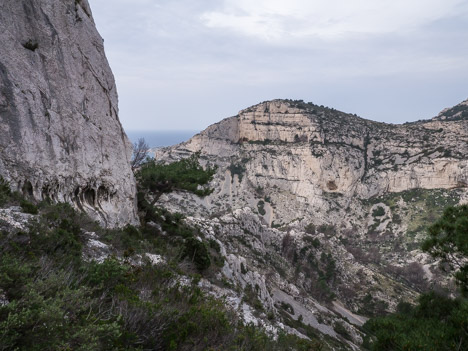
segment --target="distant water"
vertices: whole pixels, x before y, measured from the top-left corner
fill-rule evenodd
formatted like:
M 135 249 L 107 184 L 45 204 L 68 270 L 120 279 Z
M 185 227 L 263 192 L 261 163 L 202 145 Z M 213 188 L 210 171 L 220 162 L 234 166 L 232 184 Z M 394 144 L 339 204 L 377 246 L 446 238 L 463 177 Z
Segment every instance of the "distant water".
M 189 131 L 185 130 L 179 131 L 135 131 L 126 131 L 126 133 L 132 143 L 137 142 L 139 138 L 144 138 L 146 142 L 150 148 L 168 146 L 174 145 L 182 142 L 186 141 L 199 132 L 200 131 Z

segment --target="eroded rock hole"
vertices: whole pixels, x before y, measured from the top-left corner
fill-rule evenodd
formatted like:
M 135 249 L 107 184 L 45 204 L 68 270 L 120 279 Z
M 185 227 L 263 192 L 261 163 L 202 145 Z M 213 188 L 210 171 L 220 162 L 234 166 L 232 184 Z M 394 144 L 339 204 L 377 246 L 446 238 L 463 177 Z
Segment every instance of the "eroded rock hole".
M 49 200 L 49 202 L 51 198 L 50 195 L 50 190 L 49 186 L 45 185 L 47 186 L 43 186 L 41 194 L 42 198 L 42 200 Z
M 96 205 L 95 204 L 96 197 L 96 193 L 94 189 L 90 189 L 88 188 L 84 190 L 83 195 L 84 201 L 88 204 L 92 206 Z
M 26 180 L 22 187 L 22 192 L 24 196 L 31 198 L 33 198 L 33 187 L 31 182 Z
M 109 196 L 109 192 L 107 188 L 103 186 L 100 186 L 97 192 L 98 200 L 102 199 L 107 200 Z
M 335 181 L 331 181 L 333 180 L 329 181 L 328 180 L 327 186 L 329 190 L 333 191 L 338 189 L 337 185 L 336 185 Z
M 29 50 L 34 52 L 37 48 L 38 50 L 39 45 L 37 41 L 31 39 L 21 45 L 25 48 Z

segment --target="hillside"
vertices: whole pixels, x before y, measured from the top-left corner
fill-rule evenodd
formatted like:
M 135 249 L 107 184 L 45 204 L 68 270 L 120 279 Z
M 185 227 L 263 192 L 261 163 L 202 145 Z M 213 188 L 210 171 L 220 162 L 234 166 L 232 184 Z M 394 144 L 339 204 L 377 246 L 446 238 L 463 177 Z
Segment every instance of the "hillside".
M 439 262 L 420 250 L 428 226 L 439 218 L 446 207 L 468 202 L 468 99 L 430 119 L 398 125 L 375 122 L 330 108 L 294 100 L 265 101 L 218 122 L 182 144 L 155 150 L 155 157 L 131 171 L 131 146 L 119 121 L 117 89 L 87 0 L 7 0 L 0 3 L 0 167 L 0 350 L 222 350 L 323 351 L 364 349 L 370 334 L 362 326 L 371 318 L 393 313 L 401 302 L 414 304 L 422 293 L 432 290 L 450 297 L 458 295 L 454 280 Z M 467 301 L 434 298 L 426 309 L 443 300 L 453 313 L 451 333 L 466 316 Z M 420 317 L 418 307 L 409 308 L 390 318 Z M 388 320 L 372 320 L 375 330 Z M 450 341 L 463 346 L 456 333 Z M 466 207 L 459 222 L 466 226 Z M 399 323 L 403 335 L 409 324 Z M 437 312 L 429 323 L 439 322 Z
M 354 343 L 359 344 L 360 332 L 351 325 L 360 326 L 367 317 L 392 311 L 401 300 L 413 301 L 419 293 L 431 288 L 441 291 L 454 291 L 453 284 L 431 259 L 419 249 L 426 227 L 438 217 L 446 206 L 468 201 L 468 125 L 466 119 L 441 119 L 442 114 L 434 119 L 400 125 L 377 123 L 329 108 L 292 100 L 274 100 L 253 106 L 208 128 L 185 143 L 159 150 L 155 158 L 169 162 L 199 151 L 204 162 L 219 167 L 212 185 L 215 192 L 203 199 L 184 193 L 172 194 L 161 199 L 163 206 L 191 216 L 186 221 L 197 226 L 208 236 L 219 241 L 228 263 L 223 269 L 224 278 L 242 290 L 254 285 L 261 307 L 246 303 L 247 307 L 235 306 L 245 312 L 243 317 L 265 325 L 276 324 L 267 320 L 263 311 L 273 311 L 286 326 L 294 328 L 294 321 L 300 320 L 326 334 L 338 337 L 333 328 L 340 318 Z M 217 296 L 246 296 L 235 289 L 223 289 L 216 292 Z

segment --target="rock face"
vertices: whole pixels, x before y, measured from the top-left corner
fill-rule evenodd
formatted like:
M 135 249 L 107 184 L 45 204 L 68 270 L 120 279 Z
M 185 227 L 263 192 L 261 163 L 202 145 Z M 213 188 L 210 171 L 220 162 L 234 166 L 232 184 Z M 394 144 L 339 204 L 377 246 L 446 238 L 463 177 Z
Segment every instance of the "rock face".
M 442 189 L 467 188 L 468 181 L 468 120 L 461 118 L 442 120 L 442 114 L 432 120 L 400 125 L 384 124 L 363 119 L 331 109 L 295 101 L 275 100 L 257 105 L 242 111 L 237 116 L 226 119 L 208 128 L 185 143 L 173 148 L 160 151 L 156 156 L 163 158 L 177 158 L 191 152 L 200 151 L 210 161 L 219 165 L 221 170 L 229 170 L 219 195 L 229 195 L 231 200 L 236 202 L 235 196 L 241 188 L 263 189 L 271 199 L 277 198 L 276 212 L 284 223 L 311 212 L 311 205 L 317 213 L 323 212 L 327 196 L 338 196 L 350 199 L 368 199 L 376 196 L 415 189 Z M 289 211 L 291 204 L 287 196 L 294 198 L 294 202 L 308 203 L 298 213 Z M 455 111 L 467 106 L 465 102 L 447 111 Z M 276 217 L 273 212 L 270 222 Z
M 374 122 L 328 108 L 298 101 L 275 100 L 259 104 L 211 126 L 185 143 L 156 151 L 156 158 L 170 162 L 199 151 L 201 162 L 218 165 L 218 171 L 211 185 L 215 192 L 203 199 L 187 193 L 178 193 L 161 197 L 162 206 L 191 216 L 187 220 L 195 225 L 208 237 L 219 242 L 226 260 L 222 278 L 238 288 L 224 295 L 237 295 L 240 300 L 253 296 L 249 287 L 256 287 L 256 301 L 251 300 L 250 305 L 261 324 L 268 326 L 270 322 L 261 311 L 272 311 L 284 325 L 298 331 L 296 322 L 301 321 L 329 336 L 340 338 L 336 321 L 341 319 L 355 344 L 360 344 L 360 333 L 348 323 L 360 325 L 369 317 L 392 311 L 400 301 L 414 301 L 418 294 L 430 288 L 454 290 L 452 283 L 431 258 L 419 249 L 427 227 L 440 216 L 445 207 L 468 201 L 468 136 L 467 101 L 442 112 L 431 120 L 395 125 Z
M 49 198 L 54 201 L 68 202 L 85 211 L 107 226 L 117 226 L 136 222 L 135 197 L 135 181 L 129 165 L 131 146 L 119 122 L 117 92 L 113 76 L 104 53 L 103 41 L 96 29 L 87 0 L 4 0 L 0 5 L 0 132 L 0 175 L 8 181 L 13 189 L 21 191 L 32 198 L 39 200 Z

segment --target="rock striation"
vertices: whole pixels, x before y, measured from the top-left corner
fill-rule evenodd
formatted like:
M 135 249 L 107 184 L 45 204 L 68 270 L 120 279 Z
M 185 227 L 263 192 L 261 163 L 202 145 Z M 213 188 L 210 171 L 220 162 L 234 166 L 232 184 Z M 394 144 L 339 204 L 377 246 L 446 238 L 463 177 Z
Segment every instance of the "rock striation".
M 88 213 L 103 224 L 112 227 L 136 222 L 135 197 L 135 181 L 129 165 L 131 146 L 118 119 L 118 99 L 114 78 L 104 52 L 103 41 L 96 29 L 87 0 L 5 0 L 0 3 L 0 130 L 0 175 L 10 183 L 11 187 L 36 200 L 49 199 L 58 202 L 67 202 Z

